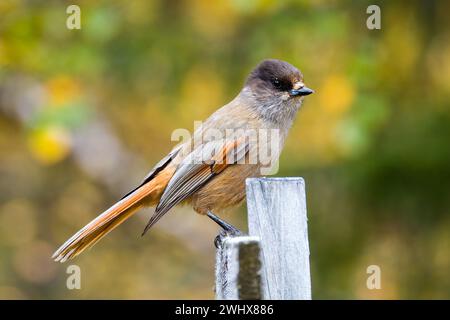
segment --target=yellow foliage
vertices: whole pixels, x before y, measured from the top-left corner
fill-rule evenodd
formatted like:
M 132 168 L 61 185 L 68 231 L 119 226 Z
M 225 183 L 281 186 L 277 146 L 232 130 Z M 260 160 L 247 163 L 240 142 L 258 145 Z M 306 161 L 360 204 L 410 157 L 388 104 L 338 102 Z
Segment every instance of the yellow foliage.
M 54 164 L 64 159 L 69 154 L 71 147 L 71 140 L 70 133 L 66 129 L 54 126 L 56 127 L 50 127 L 34 131 L 28 138 L 28 145 L 33 157 L 41 163 L 47 165 Z
M 335 74 L 326 78 L 323 84 L 319 89 L 320 95 L 317 96 L 320 100 L 320 103 L 324 110 L 327 114 L 340 115 L 347 111 L 353 102 L 355 95 L 355 89 L 353 85 L 346 76 Z
M 50 102 L 52 106 L 61 106 L 77 97 L 80 93 L 80 87 L 78 83 L 73 79 L 65 75 L 61 75 L 51 79 L 48 81 L 46 86 L 49 94 Z

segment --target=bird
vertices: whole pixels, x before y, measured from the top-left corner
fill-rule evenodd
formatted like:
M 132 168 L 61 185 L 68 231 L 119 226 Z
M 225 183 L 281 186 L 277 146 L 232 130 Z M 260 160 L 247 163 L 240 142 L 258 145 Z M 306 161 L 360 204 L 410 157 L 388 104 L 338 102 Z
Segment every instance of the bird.
M 198 127 L 190 138 L 174 147 L 145 177 L 142 182 L 113 205 L 77 232 L 56 250 L 52 257 L 55 261 L 64 262 L 75 257 L 95 244 L 106 235 L 142 208 L 151 206 L 156 207 L 142 234 L 143 235 L 158 221 L 175 206 L 181 204 L 188 204 L 198 213 L 208 217 L 221 226 L 224 234 L 232 235 L 241 234 L 240 230 L 220 218 L 217 214 L 228 208 L 239 205 L 245 198 L 245 178 L 261 176 L 266 165 L 259 160 L 260 146 L 265 146 L 272 161 L 278 159 L 289 130 L 303 102 L 305 96 L 312 94 L 313 90 L 305 86 L 302 73 L 290 63 L 275 59 L 262 60 L 250 73 L 241 90 L 233 100 L 217 110 Z M 275 143 L 259 138 L 259 132 L 273 132 Z

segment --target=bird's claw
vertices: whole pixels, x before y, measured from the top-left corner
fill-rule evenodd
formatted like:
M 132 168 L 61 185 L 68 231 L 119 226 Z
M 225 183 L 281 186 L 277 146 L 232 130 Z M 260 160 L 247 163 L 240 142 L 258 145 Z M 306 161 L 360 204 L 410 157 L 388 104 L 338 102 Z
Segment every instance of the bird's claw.
M 244 235 L 240 230 L 234 227 L 232 227 L 227 230 L 223 229 L 221 230 L 214 240 L 214 244 L 217 249 L 221 248 L 223 243 L 226 238 L 229 238 L 236 237 Z
M 238 229 L 232 225 L 225 221 L 221 219 L 210 211 L 208 211 L 207 216 L 219 225 L 221 228 L 219 235 L 217 235 L 214 241 L 214 244 L 216 248 L 220 248 L 225 238 L 230 237 L 235 237 L 243 235 L 243 233 Z

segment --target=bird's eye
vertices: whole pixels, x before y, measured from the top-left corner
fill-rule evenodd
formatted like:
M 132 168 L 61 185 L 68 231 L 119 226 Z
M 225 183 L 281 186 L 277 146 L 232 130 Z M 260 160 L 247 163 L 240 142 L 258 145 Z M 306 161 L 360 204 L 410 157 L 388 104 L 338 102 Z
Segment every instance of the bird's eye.
M 278 89 L 280 89 L 282 85 L 280 81 L 277 79 L 273 79 L 272 82 L 273 86 Z

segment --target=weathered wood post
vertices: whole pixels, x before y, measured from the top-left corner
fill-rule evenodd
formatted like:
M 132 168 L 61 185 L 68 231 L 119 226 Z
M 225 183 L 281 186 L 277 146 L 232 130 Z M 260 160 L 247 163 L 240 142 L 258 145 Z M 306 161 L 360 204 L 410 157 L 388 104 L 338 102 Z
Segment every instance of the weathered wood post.
M 225 300 L 262 300 L 261 274 L 260 247 L 258 238 L 246 236 L 241 236 L 237 237 L 228 237 L 224 239 L 221 247 L 217 250 L 216 257 L 216 299 Z
M 261 244 L 263 279 L 263 295 L 265 299 L 311 299 L 311 288 L 306 206 L 305 185 L 303 178 L 253 178 L 247 180 L 247 197 L 249 234 L 260 238 Z
M 305 191 L 305 186 L 303 178 L 251 178 L 246 181 L 249 233 L 248 237 L 227 238 L 217 253 L 216 266 L 216 299 L 311 299 L 311 289 Z M 261 293 L 248 296 L 243 292 L 255 292 L 256 288 L 261 288 Z

